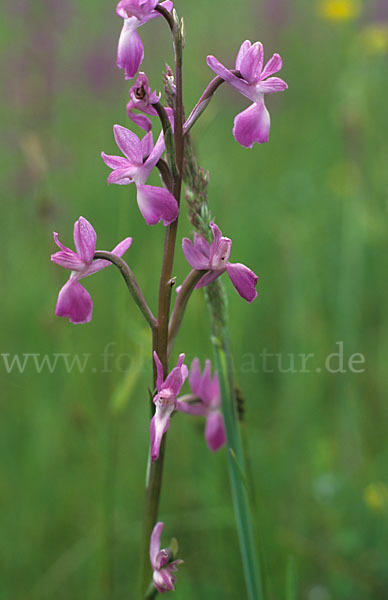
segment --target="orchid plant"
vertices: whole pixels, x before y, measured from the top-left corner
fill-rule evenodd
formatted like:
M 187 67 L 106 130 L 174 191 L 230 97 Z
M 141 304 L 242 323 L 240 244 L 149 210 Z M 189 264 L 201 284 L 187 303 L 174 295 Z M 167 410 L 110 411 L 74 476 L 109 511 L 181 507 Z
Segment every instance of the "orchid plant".
M 148 227 L 161 223 L 166 230 L 158 300 L 158 313 L 153 314 L 132 271 L 123 256 L 132 244 L 132 237 L 127 237 L 110 252 L 96 250 L 96 232 L 85 218 L 79 217 L 74 226 L 75 252 L 63 245 L 54 232 L 54 239 L 60 250 L 51 256 L 52 261 L 71 271 L 70 277 L 59 293 L 55 315 L 68 318 L 71 323 L 86 323 L 92 319 L 92 298 L 79 281 L 113 263 L 120 271 L 132 296 L 151 330 L 154 365 L 151 406 L 153 415 L 149 423 L 150 448 L 146 490 L 142 560 L 141 597 L 153 598 L 156 594 L 174 590 L 177 568 L 182 562 L 177 556 L 177 545 L 172 543 L 167 549 L 159 549 L 163 525 L 158 518 L 166 435 L 175 411 L 205 419 L 205 439 L 210 451 L 217 451 L 227 445 L 231 484 L 248 598 L 256 600 L 264 597 L 257 558 L 245 476 L 245 465 L 236 411 L 233 378 L 231 371 L 225 293 L 219 278 L 226 272 L 239 295 L 249 303 L 256 299 L 258 276 L 244 264 L 229 262 L 233 242 L 223 235 L 211 216 L 207 194 L 208 175 L 198 165 L 191 146 L 190 131 L 207 106 L 220 85 L 225 81 L 253 103 L 235 118 L 233 134 L 238 143 L 248 148 L 268 141 L 270 120 L 264 101 L 264 95 L 288 89 L 283 79 L 272 76 L 282 68 L 281 56 L 274 54 L 264 67 L 264 51 L 261 42 L 244 41 L 238 52 L 234 69 L 228 69 L 213 56 L 206 57 L 209 67 L 216 73 L 186 120 L 182 94 L 182 59 L 184 44 L 184 26 L 171 1 L 145 0 L 120 0 L 115 11 L 124 21 L 118 45 L 117 64 L 124 72 L 126 80 L 137 77 L 130 89 L 126 111 L 131 123 L 144 131 L 142 138 L 125 126 L 113 125 L 114 138 L 122 156 L 102 154 L 102 158 L 111 171 L 107 182 L 122 185 L 135 184 L 138 207 Z M 180 354 L 175 367 L 169 370 L 169 360 L 190 296 L 197 288 L 204 288 L 210 311 L 212 339 L 216 369 L 213 375 L 210 359 L 206 360 L 203 373 L 198 358 L 193 361 L 190 370 L 185 363 L 185 353 Z M 144 47 L 138 32 L 140 27 L 156 17 L 163 19 L 171 30 L 175 59 L 175 73 L 169 66 L 164 76 L 164 99 L 151 88 L 147 75 L 139 71 L 144 55 Z M 175 283 L 174 266 L 183 182 L 186 186 L 187 214 L 194 228 L 193 239 L 183 238 L 182 252 L 191 268 L 176 294 L 172 294 Z M 160 172 L 161 184 L 157 186 L 146 184 L 155 168 Z M 157 119 L 161 130 L 154 144 L 153 131 Z M 187 378 L 191 391 L 181 395 Z M 172 296 L 176 299 L 171 311 Z

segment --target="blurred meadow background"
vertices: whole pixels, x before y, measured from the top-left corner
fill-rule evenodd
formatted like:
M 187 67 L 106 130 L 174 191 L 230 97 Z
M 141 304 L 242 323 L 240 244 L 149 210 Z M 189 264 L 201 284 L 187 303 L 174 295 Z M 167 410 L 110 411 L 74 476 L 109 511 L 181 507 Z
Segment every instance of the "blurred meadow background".
M 230 324 L 237 380 L 246 398 L 244 430 L 249 455 L 258 541 L 264 565 L 268 600 L 290 600 L 293 579 L 298 600 L 372 600 L 388 598 L 388 480 L 387 403 L 388 327 L 387 302 L 388 79 L 388 8 L 385 0 L 240 0 L 175 0 L 187 30 L 184 72 L 186 110 L 191 108 L 212 76 L 205 55 L 213 54 L 230 67 L 243 39 L 262 40 L 267 57 L 278 51 L 285 62 L 280 76 L 289 83 L 289 91 L 266 98 L 272 121 L 269 143 L 246 151 L 232 137 L 233 117 L 249 104 L 232 89 L 224 85 L 192 132 L 201 165 L 211 173 L 210 196 L 213 213 L 224 234 L 233 238 L 232 259 L 246 263 L 259 274 L 259 298 L 250 306 L 240 299 L 228 281 Z M 0 380 L 0 600 L 127 600 L 136 597 L 144 483 L 148 444 L 148 387 L 151 381 L 150 336 L 114 267 L 85 282 L 94 300 L 93 322 L 78 327 L 54 316 L 57 293 L 68 277 L 66 271 L 50 263 L 54 231 L 71 247 L 73 222 L 82 214 L 92 222 L 98 234 L 98 249 L 109 249 L 130 234 L 135 240 L 126 257 L 153 308 L 155 304 L 164 227 L 147 228 L 137 208 L 134 187 L 106 186 L 108 171 L 99 152 L 117 153 L 111 129 L 114 122 L 131 128 L 125 109 L 130 84 L 114 64 L 121 24 L 112 1 L 72 0 L 4 0 L 1 23 L 1 238 L 2 242 L 0 336 Z M 203 438 L 203 421 L 177 415 L 170 430 L 160 516 L 166 523 L 164 542 L 178 536 L 183 560 L 174 597 L 184 600 L 244 598 L 244 586 L 230 495 L 225 450 L 210 454 Z M 211 355 L 206 308 L 201 291 L 192 298 L 175 350 L 203 360 Z M 143 65 L 154 90 L 162 87 L 161 71 L 172 58 L 169 32 L 163 20 L 156 20 L 140 30 L 147 54 Z M 38 373 L 32 359 L 22 368 L 7 369 L 7 360 L 28 353 L 42 355 L 90 355 L 85 369 L 67 369 L 62 359 L 52 371 L 46 365 Z M 342 342 L 346 373 L 328 373 L 324 360 L 340 348 Z M 348 370 L 348 359 L 357 352 L 366 357 L 357 374 Z M 188 269 L 179 250 L 174 271 L 180 282 Z M 182 210 L 180 235 L 190 235 L 190 227 Z M 299 354 L 315 354 L 302 373 Z M 287 371 L 292 355 L 297 373 Z M 104 365 L 103 351 L 113 354 Z

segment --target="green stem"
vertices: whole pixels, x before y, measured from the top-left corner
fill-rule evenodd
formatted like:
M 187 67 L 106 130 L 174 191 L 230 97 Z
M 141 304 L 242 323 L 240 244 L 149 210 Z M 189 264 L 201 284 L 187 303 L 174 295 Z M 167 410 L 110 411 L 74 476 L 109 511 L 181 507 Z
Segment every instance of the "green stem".
M 164 109 L 158 111 L 166 138 L 165 142 L 171 170 L 174 177 L 173 193 L 179 207 L 180 203 L 182 180 L 182 173 L 184 150 L 183 121 L 182 72 L 182 39 L 177 17 L 173 18 L 159 6 L 157 8 L 165 17 L 173 31 L 175 56 L 176 90 L 176 98 L 174 114 L 174 145 L 170 134 L 171 125 Z M 162 364 L 165 377 L 168 372 L 168 328 L 171 299 L 171 290 L 175 282 L 172 277 L 178 222 L 178 217 L 166 230 L 162 268 L 160 281 L 158 311 L 158 325 L 156 333 L 153 337 L 153 350 L 156 351 Z M 159 458 L 151 464 L 148 458 L 143 536 L 141 587 L 141 597 L 146 597 L 149 592 L 149 583 L 152 577 L 152 572 L 149 557 L 149 546 L 151 534 L 157 519 L 161 492 L 166 441 L 166 436 L 164 434 L 160 449 Z M 175 145 L 175 155 L 171 150 Z M 154 368 L 154 387 L 156 385 Z
M 176 180 L 178 172 L 176 161 L 176 151 L 174 137 L 171 124 L 166 110 L 163 105 L 159 102 L 152 104 L 158 114 L 160 120 L 162 125 L 164 137 L 166 151 L 167 153 L 169 166 L 174 180 Z
M 191 129 L 197 120 L 198 120 L 209 104 L 214 94 L 217 90 L 224 82 L 225 80 L 219 76 L 217 76 L 211 80 L 191 112 L 184 125 L 184 135 L 188 134 Z M 239 70 L 230 70 L 233 74 L 240 78 L 242 77 Z
M 186 278 L 182 285 L 181 289 L 178 294 L 171 317 L 169 327 L 168 354 L 170 356 L 171 351 L 182 322 L 186 307 L 189 299 L 197 284 L 201 278 L 207 271 L 200 271 L 192 270 Z
M 120 271 L 135 302 L 146 319 L 152 330 L 155 330 L 157 326 L 157 322 L 150 309 L 142 293 L 133 273 L 125 261 L 120 257 L 112 253 L 104 251 L 96 251 L 94 257 L 96 259 L 103 259 L 108 261 L 115 265 Z

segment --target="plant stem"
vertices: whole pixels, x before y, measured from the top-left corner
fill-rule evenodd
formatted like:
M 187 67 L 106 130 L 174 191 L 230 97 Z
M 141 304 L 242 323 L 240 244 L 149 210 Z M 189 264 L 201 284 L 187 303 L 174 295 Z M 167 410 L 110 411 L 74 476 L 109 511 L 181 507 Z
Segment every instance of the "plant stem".
M 94 257 L 96 259 L 103 259 L 108 261 L 118 267 L 124 279 L 131 294 L 140 310 L 146 319 L 153 332 L 157 326 L 157 322 L 142 293 L 133 273 L 125 261 L 120 257 L 112 253 L 105 251 L 96 251 Z
M 207 272 L 206 270 L 202 271 L 192 270 L 183 282 L 181 289 L 178 294 L 171 317 L 170 322 L 168 336 L 168 356 L 170 356 L 173 345 L 181 324 L 188 301 L 197 284 L 203 275 Z
M 156 351 L 163 367 L 164 376 L 168 374 L 168 325 L 169 319 L 172 287 L 175 282 L 172 277 L 178 222 L 178 218 L 166 228 L 163 259 L 159 292 L 157 333 L 153 337 L 153 351 Z M 152 577 L 152 572 L 149 557 L 149 545 L 151 534 L 157 519 L 161 492 L 166 441 L 166 436 L 164 434 L 160 449 L 159 458 L 151 464 L 148 458 L 143 536 L 141 590 L 141 598 L 146 597 L 149 589 L 149 583 Z M 182 71 L 182 39 L 177 17 L 173 18 L 167 11 L 163 11 L 161 6 L 156 7 L 167 20 L 173 32 L 175 56 L 176 96 L 174 118 L 175 157 L 169 156 L 171 160 L 170 168 L 174 176 L 174 185 L 173 192 L 179 207 L 181 192 L 184 149 L 183 120 Z M 162 111 L 158 111 L 165 132 L 169 132 L 170 122 L 167 123 Z M 167 147 L 169 139 L 164 139 Z M 156 383 L 154 370 L 154 388 Z
M 155 10 L 161 14 L 166 20 L 172 31 L 173 33 L 174 31 L 174 20 L 172 16 L 168 10 L 159 4 L 155 6 Z
M 168 157 L 169 166 L 175 182 L 178 172 L 176 161 L 176 154 L 175 143 L 172 128 L 168 114 L 166 110 L 163 105 L 159 102 L 152 104 L 158 114 L 160 120 L 162 125 L 166 150 Z
M 191 112 L 188 118 L 184 124 L 184 136 L 188 133 L 192 127 L 202 114 L 207 107 L 216 91 L 225 80 L 219 76 L 217 76 L 211 80 Z M 232 73 L 238 77 L 241 78 L 240 70 L 231 70 Z

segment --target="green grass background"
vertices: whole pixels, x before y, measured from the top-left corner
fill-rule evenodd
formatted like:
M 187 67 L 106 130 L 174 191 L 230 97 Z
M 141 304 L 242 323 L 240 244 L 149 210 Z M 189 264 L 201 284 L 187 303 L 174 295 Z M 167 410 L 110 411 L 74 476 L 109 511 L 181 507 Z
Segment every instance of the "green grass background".
M 245 431 L 254 491 L 254 508 L 269 600 L 285 600 L 287 572 L 291 560 L 296 572 L 296 598 L 311 600 L 374 600 L 388 597 L 387 376 L 388 353 L 386 204 L 388 171 L 387 54 L 370 51 L 363 35 L 374 6 L 371 0 L 358 20 L 334 23 L 319 19 L 314 1 L 276 2 L 263 1 L 175 0 L 187 30 L 184 72 L 186 109 L 191 108 L 212 75 L 204 60 L 209 53 L 231 66 L 242 39 L 263 40 L 267 58 L 274 52 L 282 54 L 289 91 L 266 98 L 272 120 L 270 142 L 248 151 L 233 141 L 233 116 L 248 105 L 242 97 L 224 85 L 193 132 L 200 163 L 211 172 L 210 199 L 213 212 L 224 234 L 233 238 L 232 260 L 246 263 L 259 274 L 259 298 L 250 306 L 240 299 L 228 281 L 230 328 L 238 381 L 246 397 Z M 155 309 L 164 227 L 147 228 L 137 208 L 134 187 L 106 186 L 107 170 L 99 152 L 115 153 L 112 124 L 130 125 L 125 112 L 129 84 L 115 65 L 116 45 L 121 25 L 111 1 L 37 2 L 7 2 L 0 25 L 2 75 L 1 198 L 0 353 L 91 353 L 86 373 L 67 373 L 62 363 L 51 373 L 27 366 L 24 373 L 8 373 L 0 360 L 0 600 L 128 600 L 136 597 L 144 480 L 148 445 L 148 387 L 151 380 L 150 337 L 117 272 L 112 268 L 84 282 L 94 299 L 94 316 L 91 324 L 76 327 L 53 315 L 58 292 L 68 274 L 50 262 L 53 229 L 71 247 L 73 222 L 81 215 L 91 220 L 98 234 L 98 249 L 110 249 L 126 235 L 135 238 L 126 258 Z M 165 523 L 165 544 L 176 535 L 185 563 L 178 574 L 176 599 L 243 599 L 244 586 L 230 496 L 225 450 L 210 454 L 203 439 L 203 422 L 178 414 L 170 428 L 160 517 Z M 211 356 L 206 307 L 200 291 L 193 298 L 175 348 L 190 358 Z M 168 29 L 160 19 L 141 30 L 147 54 L 143 65 L 154 88 L 162 88 L 161 70 L 172 58 Z M 356 352 L 366 356 L 363 374 L 315 372 L 342 340 L 346 360 Z M 287 368 L 287 354 L 314 353 L 310 373 L 264 372 L 260 353 L 283 355 L 283 368 Z M 104 373 L 101 355 L 107 343 L 112 343 L 111 373 Z M 188 269 L 178 247 L 175 274 L 181 282 Z M 179 236 L 191 233 L 183 208 Z

